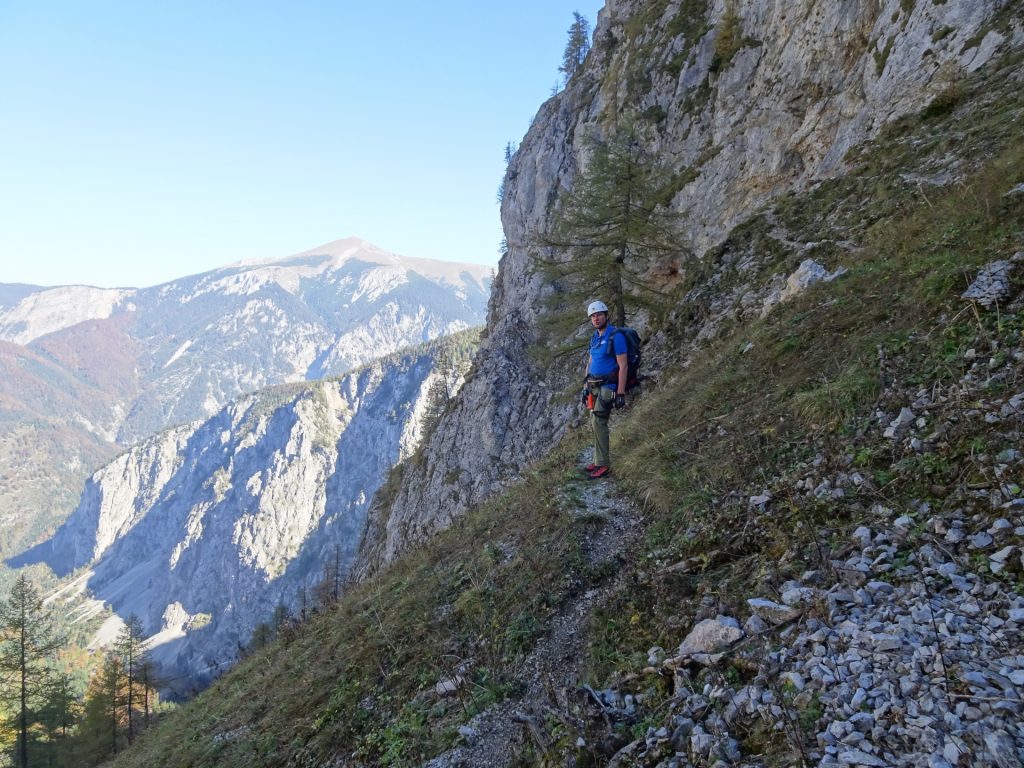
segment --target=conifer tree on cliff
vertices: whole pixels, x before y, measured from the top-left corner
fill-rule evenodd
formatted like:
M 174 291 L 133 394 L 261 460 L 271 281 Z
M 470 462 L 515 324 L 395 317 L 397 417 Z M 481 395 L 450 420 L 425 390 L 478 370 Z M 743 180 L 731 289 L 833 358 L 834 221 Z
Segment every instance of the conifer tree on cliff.
M 677 233 L 675 216 L 664 206 L 675 175 L 646 149 L 631 115 L 622 118 L 608 137 L 589 139 L 585 163 L 570 192 L 563 195 L 547 232 L 539 238 L 545 256 L 536 260 L 537 267 L 554 286 L 543 325 L 553 343 L 566 339 L 581 323 L 587 302 L 599 298 L 609 305 L 611 323 L 622 327 L 637 310 L 644 309 L 656 313 L 666 307 L 666 297 L 656 279 L 651 278 L 651 268 L 664 259 L 677 256 L 684 250 Z
M 590 29 L 588 20 L 577 11 L 574 11 L 574 20 L 568 31 L 568 39 L 563 54 L 563 61 L 558 70 L 563 73 L 565 84 L 569 81 L 582 64 L 590 47 Z
M 29 747 L 33 729 L 38 720 L 36 714 L 43 702 L 51 670 L 50 664 L 63 641 L 59 639 L 36 588 L 22 573 L 14 583 L 8 599 L 0 604 L 0 690 L 14 713 L 13 729 L 17 735 L 13 765 L 25 768 L 29 765 Z

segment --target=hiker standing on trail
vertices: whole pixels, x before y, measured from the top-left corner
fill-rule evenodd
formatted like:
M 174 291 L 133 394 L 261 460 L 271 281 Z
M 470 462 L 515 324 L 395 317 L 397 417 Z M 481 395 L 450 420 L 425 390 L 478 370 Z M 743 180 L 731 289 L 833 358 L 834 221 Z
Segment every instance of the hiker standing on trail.
M 581 398 L 584 405 L 590 409 L 594 436 L 594 448 L 593 461 L 584 468 L 591 479 L 597 479 L 608 475 L 611 471 L 609 449 L 609 429 L 608 422 L 612 407 L 619 409 L 624 406 L 627 378 L 627 341 L 608 321 L 608 307 L 600 300 L 591 303 L 588 308 L 589 319 L 595 330 L 590 341 L 585 383 Z

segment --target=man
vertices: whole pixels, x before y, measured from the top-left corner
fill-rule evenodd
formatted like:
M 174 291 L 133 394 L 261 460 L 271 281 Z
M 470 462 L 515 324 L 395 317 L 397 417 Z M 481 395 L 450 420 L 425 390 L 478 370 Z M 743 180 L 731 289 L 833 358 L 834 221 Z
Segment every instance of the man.
M 580 401 L 591 410 L 594 439 L 594 450 L 593 461 L 584 468 L 590 478 L 595 479 L 607 476 L 611 472 L 609 449 L 609 432 L 608 421 L 613 405 L 617 409 L 624 407 L 628 368 L 626 339 L 608 321 L 608 307 L 599 300 L 591 303 L 588 308 L 589 319 L 595 330 L 590 342 L 585 384 Z

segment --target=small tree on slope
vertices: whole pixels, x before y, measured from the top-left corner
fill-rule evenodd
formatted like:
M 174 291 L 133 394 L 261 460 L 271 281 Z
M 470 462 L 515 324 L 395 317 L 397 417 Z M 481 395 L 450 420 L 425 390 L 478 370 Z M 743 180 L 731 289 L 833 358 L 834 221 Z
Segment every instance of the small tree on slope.
M 22 573 L 14 583 L 8 600 L 0 604 L 0 672 L 3 698 L 12 705 L 17 736 L 14 764 L 20 768 L 27 768 L 29 757 L 29 740 L 37 723 L 36 710 L 41 707 L 52 672 L 51 664 L 63 642 L 56 634 L 49 613 L 45 609 L 37 589 Z
M 141 704 L 144 697 L 142 690 L 142 672 L 149 662 L 141 619 L 133 614 L 128 617 L 115 642 L 115 651 L 119 658 L 124 681 L 123 686 L 125 693 L 124 702 L 129 744 L 133 742 L 136 728 L 134 715 L 137 704 Z

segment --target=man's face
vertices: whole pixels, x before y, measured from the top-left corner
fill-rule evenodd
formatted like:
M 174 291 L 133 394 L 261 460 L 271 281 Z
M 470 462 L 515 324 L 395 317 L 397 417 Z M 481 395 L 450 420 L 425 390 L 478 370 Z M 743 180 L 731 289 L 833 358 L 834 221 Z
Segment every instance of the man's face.
M 596 329 L 601 330 L 607 325 L 608 313 L 606 312 L 596 312 L 590 315 L 590 320 L 592 324 Z

